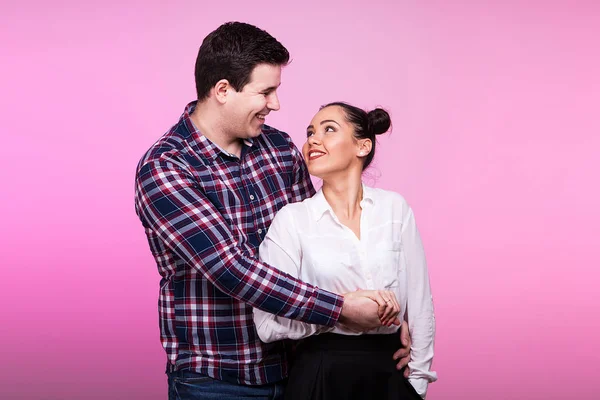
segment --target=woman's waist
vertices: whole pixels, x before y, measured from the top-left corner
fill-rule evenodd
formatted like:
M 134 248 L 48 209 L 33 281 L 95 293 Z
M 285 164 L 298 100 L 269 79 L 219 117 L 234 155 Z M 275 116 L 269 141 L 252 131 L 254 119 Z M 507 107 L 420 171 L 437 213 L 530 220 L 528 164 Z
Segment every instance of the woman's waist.
M 299 349 L 310 350 L 355 351 L 382 352 L 396 351 L 401 344 L 400 340 L 400 336 L 398 332 L 381 334 L 382 333 L 356 334 L 347 334 L 337 333 L 333 332 L 314 335 L 302 340 L 299 344 Z
M 376 329 L 371 330 L 365 333 L 358 333 L 338 324 L 333 329 L 326 331 L 329 333 L 347 336 L 352 336 L 375 335 L 388 335 L 397 333 L 399 329 L 399 326 L 392 325 L 391 327 L 383 326 Z M 403 313 L 397 317 L 403 318 Z

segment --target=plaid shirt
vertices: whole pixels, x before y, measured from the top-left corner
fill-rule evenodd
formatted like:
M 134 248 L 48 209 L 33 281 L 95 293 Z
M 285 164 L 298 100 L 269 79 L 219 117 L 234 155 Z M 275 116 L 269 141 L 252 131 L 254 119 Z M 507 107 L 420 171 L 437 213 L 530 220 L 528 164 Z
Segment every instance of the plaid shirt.
M 186 108 L 178 123 L 148 150 L 138 165 L 136 176 L 136 211 L 143 225 L 160 274 L 159 314 L 162 345 L 166 350 L 171 369 L 193 371 L 229 382 L 252 385 L 276 382 L 287 376 L 287 364 L 283 343 L 262 343 L 258 337 L 253 320 L 252 306 L 280 316 L 316 324 L 331 326 L 339 319 L 343 298 L 298 280 L 258 260 L 258 248 L 276 212 L 287 203 L 300 201 L 315 194 L 301 155 L 287 135 L 265 125 L 261 136 L 244 142 L 240 159 L 221 149 L 196 130 L 190 118 L 197 102 L 192 102 Z

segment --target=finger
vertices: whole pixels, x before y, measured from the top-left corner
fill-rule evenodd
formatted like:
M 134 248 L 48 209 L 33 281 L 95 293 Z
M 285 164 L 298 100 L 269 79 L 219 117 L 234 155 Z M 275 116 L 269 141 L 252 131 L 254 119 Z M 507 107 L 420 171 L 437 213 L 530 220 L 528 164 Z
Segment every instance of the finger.
M 392 308 L 397 309 L 394 311 L 399 311 L 399 305 L 397 301 L 396 302 L 396 297 L 394 293 L 390 291 L 384 291 L 382 295 L 386 300 L 386 301 Z
M 399 325 L 398 313 L 396 309 L 391 300 L 387 302 L 387 305 L 385 311 L 385 313 L 382 319 L 382 323 L 386 326 L 390 327 L 389 326 L 393 325 L 393 324 Z M 398 324 L 396 322 L 396 320 L 398 320 Z
M 401 308 L 396 296 L 393 292 L 390 292 L 390 295 L 396 310 L 396 313 L 399 314 L 401 310 Z
M 392 305 L 392 310 L 390 319 L 389 320 L 389 326 L 395 325 L 398 326 L 402 323 L 398 317 L 399 311 L 397 307 L 393 306 Z
M 382 307 L 381 305 L 381 315 L 379 319 L 380 319 L 383 321 L 387 321 L 390 317 L 390 307 L 388 303 L 384 303 Z
M 386 296 L 388 300 L 388 306 L 389 304 L 391 309 L 390 311 L 391 315 L 388 321 L 389 321 L 388 325 L 386 326 L 396 325 L 400 325 L 400 321 L 397 317 L 399 314 L 400 310 L 400 306 L 398 302 L 394 293 L 390 291 L 387 291 Z
M 384 304 L 378 306 L 378 316 L 380 320 L 381 323 L 383 324 L 386 319 L 386 305 Z
M 393 360 L 395 360 L 399 361 L 405 358 L 410 354 L 409 349 L 405 348 L 400 348 L 400 349 L 396 351 L 393 355 Z
M 399 360 L 396 366 L 397 369 L 399 370 L 405 367 L 407 367 L 408 363 L 410 359 L 410 357 L 406 356 L 408 357 L 404 357 Z
M 371 290 L 367 291 L 361 291 L 360 295 L 368 298 L 376 302 L 381 307 L 385 306 L 385 300 L 382 296 L 380 292 L 381 291 L 374 290 Z
M 398 317 L 400 313 L 400 306 L 395 300 L 395 296 L 392 296 L 392 297 L 388 303 L 390 306 L 390 315 L 389 322 L 388 326 L 396 325 L 400 325 L 401 321 Z
M 386 322 L 387 323 L 391 322 L 391 321 L 395 315 L 393 303 L 390 299 L 386 299 L 386 301 L 384 313 L 384 318 Z
M 406 367 L 408 364 L 408 360 L 405 358 L 403 358 L 399 360 L 396 366 L 397 371 L 398 370 L 402 370 L 401 369 Z
M 376 302 L 378 305 L 378 316 L 382 325 L 387 326 L 393 321 L 391 317 L 395 316 L 393 310 L 390 310 L 391 306 L 391 300 L 387 298 L 387 294 L 386 291 L 372 290 L 374 291 L 365 291 L 361 294 Z
M 386 307 L 384 312 L 384 316 L 382 319 L 383 324 L 386 326 L 391 326 L 398 313 L 389 292 L 384 290 L 381 295 L 385 299 L 386 303 Z
M 382 311 L 380 317 L 380 321 L 383 326 L 387 326 L 387 325 L 389 322 L 389 308 L 388 306 L 384 306 L 383 308 L 382 306 Z
M 409 377 L 410 372 L 410 368 L 407 366 L 404 371 L 404 377 L 407 378 Z
M 381 292 L 381 291 L 376 290 L 378 291 L 373 291 L 372 293 L 374 297 L 374 301 L 376 301 L 380 306 L 384 307 L 387 305 L 386 298 L 384 298 Z
M 392 308 L 390 314 L 390 316 L 386 322 L 387 322 L 386 326 L 390 327 L 390 326 L 399 324 L 399 320 L 397 316 L 397 312 Z
M 406 321 L 402 321 L 402 324 L 400 329 L 401 331 L 400 336 L 402 345 L 408 348 L 410 348 L 411 344 L 411 342 L 408 324 Z
M 383 321 L 387 318 L 385 317 L 386 311 L 387 303 L 381 294 L 380 291 L 364 291 L 363 295 L 368 298 L 372 300 L 378 304 L 378 316 L 380 320 L 380 321 L 383 325 Z

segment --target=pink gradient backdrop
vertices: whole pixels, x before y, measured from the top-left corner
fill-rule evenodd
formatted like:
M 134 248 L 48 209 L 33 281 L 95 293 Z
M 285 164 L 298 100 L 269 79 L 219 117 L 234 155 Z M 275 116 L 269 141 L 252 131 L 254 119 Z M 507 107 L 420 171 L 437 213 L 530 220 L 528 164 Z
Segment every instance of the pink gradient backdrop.
M 284 72 L 281 93 L 282 109 L 267 122 L 290 133 L 301 145 L 305 126 L 321 103 L 341 99 L 364 107 L 383 106 L 392 111 L 394 133 L 383 137 L 369 183 L 403 193 L 414 208 L 427 251 L 437 313 L 436 369 L 441 379 L 430 387 L 429 399 L 596 399 L 600 388 L 596 375 L 600 364 L 598 283 L 600 275 L 598 189 L 600 58 L 598 54 L 600 6 L 593 2 L 543 2 L 489 1 L 373 2 L 305 1 L 283 6 L 280 2 L 108 2 L 91 5 L 74 1 L 2 3 L 2 46 L 0 120 L 3 142 L 0 244 L 3 275 L 0 315 L 0 399 L 166 399 L 163 351 L 159 343 L 156 308 L 159 278 L 133 207 L 133 174 L 140 155 L 179 118 L 185 104 L 194 98 L 193 65 L 200 40 L 223 21 L 242 20 L 259 25 L 279 38 L 292 52 L 293 62 Z

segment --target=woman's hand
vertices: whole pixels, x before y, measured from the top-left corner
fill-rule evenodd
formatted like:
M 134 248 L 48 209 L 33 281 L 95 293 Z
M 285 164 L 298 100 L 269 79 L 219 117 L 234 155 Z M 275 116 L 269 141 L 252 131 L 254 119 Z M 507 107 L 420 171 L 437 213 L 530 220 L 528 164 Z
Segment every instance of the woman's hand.
M 366 297 L 378 304 L 378 315 L 382 326 L 400 325 L 401 323 L 398 317 L 400 311 L 400 307 L 395 295 L 393 292 L 386 290 L 360 290 L 344 294 L 344 297 Z

